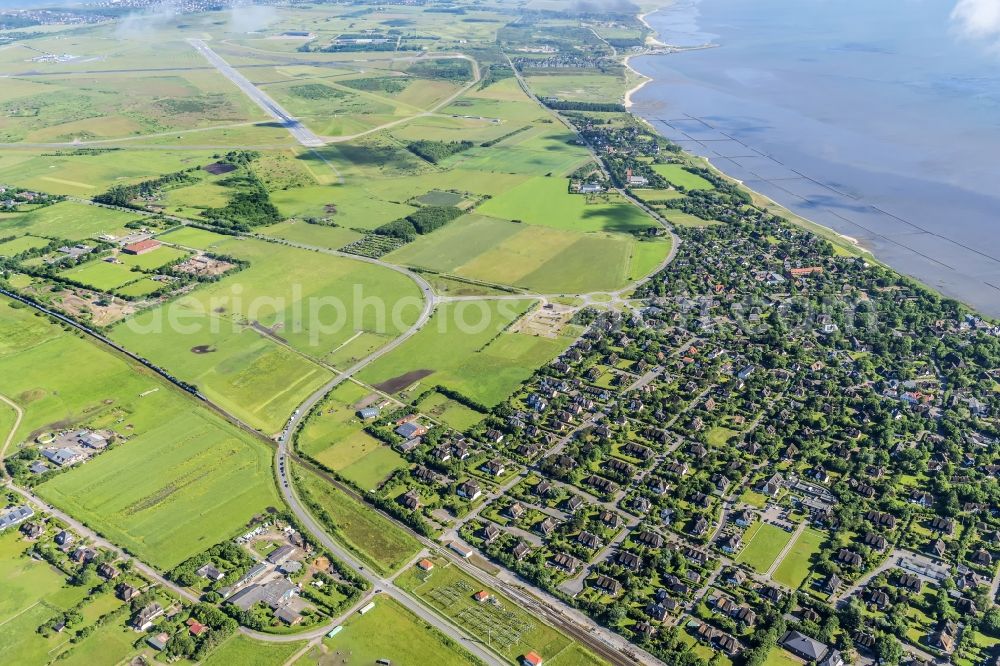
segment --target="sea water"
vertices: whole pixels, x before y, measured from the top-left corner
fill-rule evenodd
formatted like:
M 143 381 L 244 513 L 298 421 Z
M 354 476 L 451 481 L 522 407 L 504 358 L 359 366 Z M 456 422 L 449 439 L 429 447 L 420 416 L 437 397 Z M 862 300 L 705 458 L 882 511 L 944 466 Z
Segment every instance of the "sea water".
M 646 17 L 663 43 L 708 48 L 632 59 L 633 67 L 656 80 L 633 95 L 633 110 L 688 150 L 711 159 L 718 168 L 801 215 L 851 237 L 892 267 L 994 316 L 1000 314 L 1000 0 L 679 0 L 672 6 Z

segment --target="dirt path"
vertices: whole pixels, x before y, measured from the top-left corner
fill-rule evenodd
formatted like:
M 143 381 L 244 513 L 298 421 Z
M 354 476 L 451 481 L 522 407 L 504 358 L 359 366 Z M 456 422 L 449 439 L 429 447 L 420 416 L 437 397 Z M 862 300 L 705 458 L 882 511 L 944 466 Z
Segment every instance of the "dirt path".
M 5 472 L 2 469 L 2 464 L 5 458 L 7 450 L 12 442 L 23 418 L 23 410 L 15 403 L 3 395 L 0 395 L 0 401 L 10 406 L 15 411 L 15 420 L 13 425 L 3 442 L 2 447 L 0 447 L 0 477 L 5 476 Z
M 767 571 L 765 575 L 769 578 L 772 578 L 774 572 L 785 558 L 796 542 L 799 537 L 804 531 L 806 527 L 806 522 L 801 522 L 797 527 L 791 538 L 779 554 Z

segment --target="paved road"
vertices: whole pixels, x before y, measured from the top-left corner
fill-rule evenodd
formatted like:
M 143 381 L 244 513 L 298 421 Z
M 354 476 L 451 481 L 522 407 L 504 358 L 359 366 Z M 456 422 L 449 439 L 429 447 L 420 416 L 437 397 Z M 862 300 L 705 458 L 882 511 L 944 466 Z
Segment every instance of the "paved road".
M 220 56 L 207 46 L 203 40 L 197 39 L 187 39 L 189 43 L 218 70 L 238 87 L 252 100 L 267 113 L 282 124 L 301 145 L 312 148 L 321 146 L 325 144 L 323 140 L 306 127 L 297 119 L 230 65 Z

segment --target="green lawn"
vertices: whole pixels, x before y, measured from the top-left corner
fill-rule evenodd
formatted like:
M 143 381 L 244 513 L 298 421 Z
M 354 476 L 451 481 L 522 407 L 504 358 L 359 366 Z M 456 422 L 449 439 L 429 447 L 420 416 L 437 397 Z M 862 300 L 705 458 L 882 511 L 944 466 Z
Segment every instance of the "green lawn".
M 132 272 L 130 268 L 124 265 L 106 262 L 102 260 L 95 260 L 80 265 L 62 272 L 61 276 L 71 279 L 100 291 L 110 291 L 143 277 L 138 273 Z
M 763 572 L 767 571 L 791 537 L 789 533 L 778 527 L 765 523 L 757 523 L 748 529 L 748 533 L 745 537 L 745 546 L 736 559 L 737 562 L 746 563 L 758 571 Z
M 313 648 L 295 663 L 302 666 L 324 666 L 331 664 L 366 666 L 380 659 L 388 659 L 394 664 L 434 665 L 439 666 L 462 666 L 482 663 L 465 650 L 411 613 L 391 598 L 384 595 L 377 595 L 374 599 L 375 607 L 363 615 L 354 614 L 340 626 L 344 628 L 332 638 L 324 638 L 321 645 Z M 232 663 L 219 661 L 205 665 Z
M 805 530 L 796 540 L 788 553 L 776 569 L 773 576 L 774 580 L 794 589 L 798 588 L 808 576 L 811 564 L 811 559 L 814 554 L 818 553 L 825 538 L 823 533 L 810 528 Z
M 422 400 L 415 406 L 418 410 L 435 418 L 460 431 L 464 431 L 475 425 L 486 416 L 455 401 L 442 394 L 434 392 Z
M 316 476 L 299 468 L 300 477 L 296 482 L 303 499 L 319 506 L 329 518 L 326 527 L 332 529 L 336 537 L 380 573 L 385 574 L 395 571 L 417 553 L 422 546 L 418 540 L 393 522 L 379 514 L 372 508 L 358 501 Z
M 37 627 L 61 611 L 72 607 L 86 596 L 87 589 L 68 586 L 62 573 L 44 562 L 32 559 L 25 554 L 30 544 L 20 540 L 20 534 L 15 530 L 9 530 L 0 535 L 0 648 L 6 662 L 13 664 L 48 663 L 48 652 L 66 641 L 68 637 L 60 636 L 46 639 L 36 632 Z

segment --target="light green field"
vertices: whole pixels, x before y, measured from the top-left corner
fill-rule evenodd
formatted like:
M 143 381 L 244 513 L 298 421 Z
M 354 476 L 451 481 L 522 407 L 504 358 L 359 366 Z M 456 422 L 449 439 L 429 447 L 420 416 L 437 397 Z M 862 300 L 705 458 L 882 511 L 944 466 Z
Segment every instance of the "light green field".
M 0 244 L 0 256 L 7 257 L 12 257 L 28 250 L 45 247 L 50 241 L 47 239 L 25 235 Z M 0 227 L 2 227 L 2 218 L 0 218 Z
M 257 641 L 242 635 L 236 635 L 218 647 L 202 662 L 203 666 L 228 666 L 232 664 L 239 664 L 243 666 L 281 666 L 292 656 L 305 645 L 305 641 L 293 641 L 276 643 Z
M 373 489 L 392 472 L 405 466 L 405 461 L 397 452 L 359 429 L 312 456 L 318 461 L 341 474 L 345 478 L 363 489 Z
M 766 660 L 763 666 L 802 666 L 803 662 L 789 653 L 779 647 L 774 647 L 768 655 Z
M 573 645 L 572 641 L 557 630 L 543 623 L 525 611 L 520 606 L 491 588 L 487 588 L 454 565 L 442 559 L 435 559 L 435 567 L 429 572 L 425 572 L 414 566 L 406 570 L 395 581 L 403 589 L 409 591 L 441 613 L 452 619 L 481 640 L 488 641 L 490 637 L 481 624 L 466 620 L 474 607 L 481 606 L 488 611 L 502 627 L 505 622 L 523 623 L 531 627 L 523 632 L 520 640 L 506 647 L 497 647 L 504 656 L 514 661 L 527 652 L 534 650 L 548 663 Z M 456 584 L 464 584 L 470 591 L 466 593 L 460 593 L 453 603 L 444 603 L 434 593 L 439 590 L 454 589 Z M 499 602 L 500 607 L 479 604 L 471 597 L 474 593 L 485 588 Z M 513 613 L 514 617 L 508 620 L 503 617 L 505 612 Z
M 553 339 L 503 331 L 532 305 L 530 300 L 513 301 L 465 301 L 441 305 L 424 328 L 398 348 L 367 367 L 359 375 L 359 379 L 375 387 L 412 372 L 428 370 L 432 373 L 419 381 L 426 387 L 442 384 L 488 406 L 492 406 L 505 399 L 540 366 L 552 359 L 568 346 L 570 338 Z
M 207 397 L 246 421 L 270 433 L 278 432 L 296 407 L 331 377 L 332 373 L 252 329 L 220 324 L 217 332 L 208 331 L 189 334 L 168 325 L 157 326 L 158 308 L 119 325 L 112 332 L 113 339 L 194 385 Z M 191 350 L 205 345 L 209 351 L 198 353 Z M 169 322 L 164 314 L 162 321 Z
M 116 289 L 116 293 L 126 296 L 140 297 L 145 296 L 161 288 L 163 284 L 149 278 L 142 278 L 140 280 Z
M 27 308 L 16 309 L 0 301 L 0 393 L 20 404 L 26 413 L 14 443 L 20 442 L 32 432 L 81 425 L 113 429 L 129 441 L 68 472 L 38 486 L 38 493 L 60 508 L 72 510 L 74 515 L 146 561 L 167 569 L 225 535 L 237 531 L 251 516 L 278 501 L 271 474 L 269 450 L 203 409 L 150 373 L 50 324 Z M 65 372 L 65 358 L 73 360 L 73 372 Z
M 322 359 L 361 331 L 389 340 L 414 322 L 423 306 L 417 288 L 405 275 L 371 264 L 250 239 L 236 239 L 187 228 L 162 236 L 165 241 L 209 249 L 250 261 L 247 269 L 199 289 L 181 299 L 143 313 L 113 329 L 111 337 L 188 381 L 237 415 L 270 433 L 277 432 L 296 406 L 331 376 L 330 371 L 302 355 Z
M 774 562 L 791 537 L 791 534 L 780 528 L 766 523 L 756 523 L 748 529 L 745 546 L 736 559 L 737 562 L 746 563 L 758 571 L 766 572 Z
M 305 453 L 313 456 L 362 430 L 363 425 L 356 416 L 353 405 L 363 399 L 371 391 L 352 382 L 344 382 L 331 391 L 324 402 L 310 415 L 296 435 L 297 446 Z M 327 464 L 335 461 L 330 459 Z
M 96 153 L 89 151 L 64 150 L 40 154 L 0 151 L 0 181 L 47 192 L 89 198 L 106 190 L 110 185 L 120 182 L 136 182 L 194 166 L 204 165 L 212 161 L 212 151 L 120 150 Z M 75 217 L 84 219 L 87 215 L 123 218 L 126 222 L 138 216 L 71 202 L 64 202 L 39 212 L 51 215 L 53 209 L 68 210 L 93 209 L 93 214 L 79 213 Z M 112 229 L 111 224 L 105 224 L 107 230 L 96 225 L 100 220 L 90 223 L 98 229 L 77 236 L 81 238 Z M 58 236 L 61 234 L 38 230 L 41 234 Z M 76 239 L 72 236 L 65 235 L 68 239 Z
M 654 222 L 635 206 L 624 202 L 618 195 L 609 195 L 609 203 L 588 203 L 588 197 L 568 193 L 567 182 L 564 178 L 534 178 L 483 204 L 479 209 L 480 213 L 511 220 L 521 220 L 526 223 L 566 230 L 583 231 L 611 231 L 628 233 L 654 226 Z
M 414 556 L 421 549 L 421 543 L 409 533 L 368 506 L 359 502 L 319 477 L 298 467 L 295 472 L 301 476 L 295 481 L 299 491 L 307 502 L 318 504 L 329 517 L 330 522 L 324 526 L 333 530 L 337 538 L 379 573 L 386 574 L 395 571 Z
M 94 206 L 65 201 L 29 212 L 0 215 L 0 236 L 16 233 L 28 233 L 75 241 L 97 236 L 106 233 L 118 236 L 127 233 L 124 224 L 136 220 L 138 216 Z
M 529 75 L 526 79 L 529 85 L 536 94 L 541 97 L 554 97 L 562 100 L 573 101 L 590 101 L 599 100 L 609 102 L 620 100 L 625 90 L 625 81 L 623 76 L 595 74 L 556 74 L 554 75 Z
M 379 659 L 388 659 L 394 664 L 434 664 L 438 666 L 462 666 L 482 663 L 435 629 L 415 616 L 390 597 L 378 594 L 374 599 L 375 608 L 362 615 L 354 614 L 342 624 L 343 629 L 332 638 L 324 638 L 321 645 L 313 648 L 295 663 L 300 666 L 323 666 L 334 663 L 355 666 L 373 664 Z
M 568 230 L 516 223 L 482 215 L 466 215 L 432 234 L 423 236 L 386 257 L 394 262 L 497 284 L 510 284 L 542 293 L 585 293 L 593 291 L 617 289 L 647 274 L 663 260 L 669 250 L 669 242 L 640 242 L 630 234 L 595 232 L 584 234 Z
M 810 528 L 805 530 L 796 540 L 788 553 L 776 569 L 773 575 L 774 580 L 796 590 L 808 577 L 811 564 L 811 559 L 813 555 L 819 552 L 826 536 L 821 532 Z
M 40 494 L 58 506 L 73 507 L 73 514 L 97 529 L 108 538 L 154 565 L 167 570 L 227 535 L 236 533 L 253 515 L 279 503 L 270 472 L 271 451 L 184 400 L 171 397 L 172 404 L 160 405 L 161 425 L 148 430 L 129 443 L 104 454 L 68 474 L 58 476 L 38 487 Z M 168 397 L 166 389 L 154 395 Z
M 120 253 L 117 258 L 127 267 L 137 267 L 144 270 L 153 270 L 179 259 L 186 257 L 189 253 L 176 248 L 165 246 L 161 246 L 150 253 L 139 255 L 132 255 L 124 253 Z
M 481 421 L 485 415 L 455 401 L 442 394 L 434 392 L 414 406 L 420 411 L 443 422 L 456 430 L 463 431 L 467 430 Z
M 138 651 L 135 646 L 136 633 L 132 628 L 124 625 L 129 616 L 125 614 L 117 621 L 108 622 L 95 630 L 86 640 L 72 648 L 67 657 L 60 657 L 60 663 L 72 666 L 87 666 L 97 663 L 119 663 Z
M 685 170 L 681 165 L 675 164 L 657 164 L 652 167 L 654 171 L 675 186 L 681 187 L 687 190 L 709 190 L 714 189 L 712 183 L 698 175 Z
M 276 238 L 280 238 L 307 245 L 334 249 L 338 249 L 362 237 L 362 234 L 351 229 L 310 224 L 302 221 L 292 220 L 259 229 L 259 233 Z
M 106 262 L 102 260 L 96 260 L 85 263 L 63 272 L 60 275 L 93 288 L 100 291 L 110 291 L 136 280 L 142 276 L 140 274 L 133 272 L 125 265 Z

